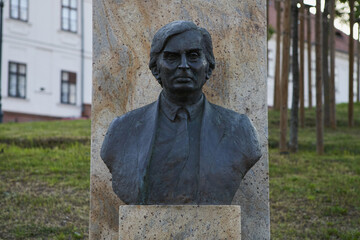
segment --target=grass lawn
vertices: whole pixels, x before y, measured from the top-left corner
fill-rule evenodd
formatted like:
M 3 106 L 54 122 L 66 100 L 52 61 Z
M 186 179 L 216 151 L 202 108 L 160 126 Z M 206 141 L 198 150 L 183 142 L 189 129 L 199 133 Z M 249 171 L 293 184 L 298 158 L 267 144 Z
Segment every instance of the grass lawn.
M 88 234 L 90 149 L 90 121 L 79 120 L 75 121 L 67 121 L 0 124 L 0 239 L 88 239 Z
M 90 121 L 84 120 L 0 124 L 0 239 L 88 239 L 88 233 L 90 146 Z M 325 129 L 325 154 L 319 157 L 315 152 L 315 117 L 314 110 L 306 110 L 306 128 L 299 130 L 299 152 L 295 154 L 279 155 L 277 148 L 279 135 L 279 112 L 269 111 L 270 195 L 271 219 L 271 239 L 360 239 L 360 104 L 355 105 L 355 127 L 351 129 L 347 128 L 347 105 L 337 105 L 337 114 L 338 126 L 336 130 Z
M 271 233 L 272 239 L 344 239 L 355 240 L 360 239 L 360 104 L 355 104 L 355 127 L 350 129 L 347 126 L 347 104 L 339 104 L 337 108 L 337 130 L 324 129 L 325 154 L 321 156 L 316 154 L 315 109 L 306 111 L 306 127 L 299 130 L 299 150 L 297 154 L 280 155 L 278 150 L 279 132 L 279 111 L 269 111 L 269 154 L 271 225 Z

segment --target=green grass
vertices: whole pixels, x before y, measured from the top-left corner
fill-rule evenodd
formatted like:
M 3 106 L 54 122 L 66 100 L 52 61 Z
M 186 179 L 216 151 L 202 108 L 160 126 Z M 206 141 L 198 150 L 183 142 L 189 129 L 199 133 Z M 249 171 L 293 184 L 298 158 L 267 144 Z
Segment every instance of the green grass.
M 351 240 L 360 239 L 360 104 L 355 104 L 355 127 L 347 128 L 347 104 L 339 104 L 337 108 L 337 130 L 324 129 L 325 154 L 321 156 L 316 154 L 316 143 L 315 110 L 306 110 L 306 125 L 304 129 L 299 128 L 299 152 L 286 155 L 280 155 L 278 150 L 279 128 L 279 111 L 269 111 L 269 154 L 271 225 L 271 233 L 272 239 L 347 239 Z
M 69 121 L 40 122 L 26 123 L 9 123 L 0 125 L 0 239 L 88 239 L 89 192 L 90 150 L 90 121 L 82 120 Z
M 36 139 L 49 138 L 88 139 L 90 135 L 90 124 L 89 120 L 72 120 L 68 121 L 64 120 L 64 121 L 39 122 L 15 123 L 8 123 L 0 125 L 0 139 Z
M 0 239 L 88 239 L 89 203 L 90 137 L 90 121 L 84 120 L 0 124 Z M 360 104 L 355 105 L 355 128 L 347 128 L 347 104 L 337 105 L 337 122 L 338 126 L 337 130 L 326 129 L 324 134 L 325 154 L 319 157 L 316 153 L 315 109 L 306 111 L 306 127 L 299 130 L 299 150 L 297 154 L 280 155 L 278 150 L 279 128 L 279 112 L 271 110 L 269 114 L 269 149 L 271 232 L 271 239 L 360 239 Z
M 15 178 L 20 175 L 23 180 L 30 181 L 36 181 L 45 182 L 51 186 L 67 186 L 77 188 L 84 190 L 88 189 L 89 185 L 88 180 L 88 174 L 84 174 L 84 171 L 90 167 L 88 162 L 90 157 L 89 146 L 77 143 L 75 143 L 65 148 L 60 148 L 56 147 L 52 148 L 42 148 L 38 147 L 32 148 L 25 148 L 14 145 L 10 145 L 0 144 L 0 148 L 3 152 L 0 158 L 2 162 L 0 165 L 0 171 L 2 171 L 11 179 Z
M 90 124 L 89 120 L 77 120 L 67 121 L 63 121 L 41 122 L 13 123 L 0 124 L 0 143 L 12 144 L 27 148 L 32 147 L 65 147 L 77 142 L 85 144 L 90 143 Z

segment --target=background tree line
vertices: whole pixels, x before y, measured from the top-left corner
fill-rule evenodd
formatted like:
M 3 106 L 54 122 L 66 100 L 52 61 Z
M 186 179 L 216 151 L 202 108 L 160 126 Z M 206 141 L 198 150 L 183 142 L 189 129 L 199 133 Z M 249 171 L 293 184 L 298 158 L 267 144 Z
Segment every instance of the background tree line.
M 354 27 L 360 25 L 360 0 L 326 0 L 322 9 L 321 0 L 316 0 L 315 6 L 304 4 L 304 0 L 274 0 L 276 12 L 276 52 L 274 84 L 274 109 L 280 111 L 280 135 L 279 148 L 280 152 L 285 153 L 289 151 L 294 152 L 298 151 L 298 127 L 305 128 L 304 80 L 305 68 L 308 67 L 308 108 L 313 108 L 315 99 L 316 123 L 316 148 L 319 155 L 324 153 L 324 128 L 336 129 L 335 68 L 335 34 L 334 19 L 339 18 L 350 27 L 350 32 L 348 48 L 349 73 L 348 78 L 349 85 L 348 116 L 348 127 L 354 127 L 354 93 L 358 102 L 360 97 L 359 88 L 359 67 L 360 43 L 354 39 Z M 315 46 L 316 78 L 312 79 L 311 65 L 312 53 L 312 44 L 311 37 L 312 29 L 310 8 L 316 8 L 315 21 Z M 290 116 L 290 135 L 289 142 L 287 142 L 288 120 L 288 89 L 290 62 L 292 70 L 292 98 Z M 314 97 L 311 90 L 312 82 L 315 80 L 316 92 Z M 357 55 L 357 74 L 354 75 L 355 55 Z M 269 36 L 275 30 L 268 24 Z M 307 51 L 307 66 L 305 66 L 305 51 Z M 355 76 L 357 83 L 354 90 Z M 355 42 L 356 44 L 357 54 L 355 54 Z M 305 23 L 307 29 L 305 38 Z M 290 57 L 290 44 L 292 53 Z M 304 48 L 307 41 L 307 49 Z

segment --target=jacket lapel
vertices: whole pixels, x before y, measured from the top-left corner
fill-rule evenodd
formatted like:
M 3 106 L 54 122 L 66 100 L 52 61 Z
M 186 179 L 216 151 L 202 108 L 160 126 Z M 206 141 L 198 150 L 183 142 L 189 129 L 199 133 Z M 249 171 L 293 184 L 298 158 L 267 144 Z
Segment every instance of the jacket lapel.
M 144 198 L 143 193 L 144 195 L 144 177 L 146 174 L 150 158 L 152 153 L 152 149 L 154 142 L 157 125 L 158 119 L 159 104 L 159 100 L 158 100 L 152 104 L 144 111 L 142 120 L 138 122 L 136 127 L 136 131 L 133 136 L 138 138 L 137 145 L 137 164 L 138 172 L 137 176 L 139 184 L 138 194 L 138 200 L 141 202 Z
M 212 176 L 212 172 L 216 167 L 216 155 L 219 145 L 225 134 L 225 130 L 224 125 L 221 119 L 221 115 L 214 108 L 205 98 L 203 118 L 202 123 L 200 143 L 200 151 L 199 174 L 199 193 L 202 197 L 202 192 L 207 188 L 208 182 L 207 178 Z

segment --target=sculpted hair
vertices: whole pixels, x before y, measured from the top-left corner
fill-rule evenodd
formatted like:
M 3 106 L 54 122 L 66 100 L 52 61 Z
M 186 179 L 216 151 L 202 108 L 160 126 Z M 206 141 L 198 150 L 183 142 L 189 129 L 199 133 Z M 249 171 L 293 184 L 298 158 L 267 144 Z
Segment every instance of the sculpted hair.
M 174 21 L 164 26 L 157 31 L 152 41 L 150 53 L 150 57 L 149 66 L 150 70 L 155 67 L 157 67 L 157 61 L 159 56 L 161 52 L 164 48 L 169 38 L 175 35 L 177 35 L 187 31 L 195 30 L 201 33 L 204 49 L 205 56 L 209 64 L 210 69 L 213 70 L 215 67 L 215 59 L 213 53 L 212 41 L 211 36 L 207 30 L 203 28 L 196 26 L 193 22 L 187 21 Z

